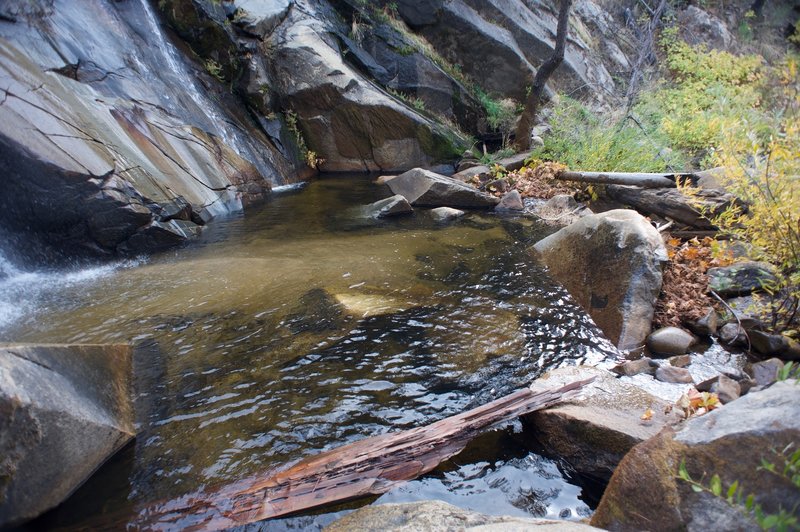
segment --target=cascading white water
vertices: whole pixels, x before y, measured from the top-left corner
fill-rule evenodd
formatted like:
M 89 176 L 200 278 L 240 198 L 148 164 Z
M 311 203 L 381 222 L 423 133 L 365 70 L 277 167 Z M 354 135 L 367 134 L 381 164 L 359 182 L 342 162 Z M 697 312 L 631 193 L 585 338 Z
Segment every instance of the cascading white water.
M 231 128 L 232 127 L 224 118 L 217 105 L 206 96 L 197 86 L 197 81 L 185 65 L 178 50 L 165 36 L 155 13 L 148 0 L 140 0 L 146 15 L 148 25 L 156 42 L 156 48 L 160 51 L 171 71 L 179 80 L 179 85 L 191 98 L 195 104 L 205 113 L 215 130 L 210 132 L 222 138 L 224 142 L 240 156 L 254 163 L 257 162 L 252 152 Z
M 91 282 L 110 275 L 118 269 L 136 266 L 142 263 L 142 259 L 122 261 L 70 270 L 30 271 L 18 267 L 11 262 L 0 246 L 0 331 L 20 319 L 33 317 L 41 309 L 47 310 L 48 296 L 64 288 Z

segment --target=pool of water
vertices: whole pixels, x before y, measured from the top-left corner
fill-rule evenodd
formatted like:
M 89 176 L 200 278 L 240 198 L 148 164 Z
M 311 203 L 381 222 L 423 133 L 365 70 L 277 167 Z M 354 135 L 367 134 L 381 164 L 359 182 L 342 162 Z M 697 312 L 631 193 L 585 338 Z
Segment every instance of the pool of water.
M 13 272 L 0 281 L 0 304 L 26 301 L 0 322 L 0 340 L 13 342 L 136 343 L 137 438 L 59 508 L 36 525 L 50 527 L 135 523 L 142 508 L 270 469 L 314 453 L 372 435 L 419 426 L 461 412 L 522 387 L 548 368 L 611 357 L 617 353 L 561 287 L 552 282 L 531 256 L 527 246 L 551 230 L 522 219 L 501 218 L 490 213 L 472 213 L 451 224 L 437 224 L 424 210 L 403 218 L 375 221 L 361 206 L 387 196 L 389 190 L 364 176 L 320 178 L 303 188 L 277 194 L 261 208 L 209 225 L 200 241 L 183 249 L 98 270 L 90 274 Z M 591 512 L 591 496 L 562 465 L 543 457 L 526 431 L 513 425 L 488 434 L 430 474 L 384 495 L 381 500 L 396 502 L 432 498 L 490 513 L 578 518 Z M 315 528 L 352 506 L 264 523 L 266 529 Z M 36 281 L 24 283 L 19 275 L 40 275 Z

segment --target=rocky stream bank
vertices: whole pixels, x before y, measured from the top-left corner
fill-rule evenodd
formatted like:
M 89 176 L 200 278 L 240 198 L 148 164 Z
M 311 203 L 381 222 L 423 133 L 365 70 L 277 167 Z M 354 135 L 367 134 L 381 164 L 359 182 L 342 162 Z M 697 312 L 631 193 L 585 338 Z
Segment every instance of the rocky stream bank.
M 798 439 L 797 407 L 800 388 L 782 374 L 784 362 L 775 358 L 756 363 L 721 334 L 720 316 L 708 316 L 690 332 L 674 326 L 651 331 L 655 302 L 661 289 L 661 270 L 668 257 L 661 233 L 633 209 L 617 209 L 595 214 L 583 212 L 581 217 L 530 247 L 619 350 L 619 356 L 594 365 L 556 368 L 533 382 L 532 388 L 547 389 L 589 377 L 595 380 L 578 398 L 524 417 L 543 447 L 579 474 L 608 485 L 590 524 L 608 529 L 631 530 L 669 521 L 669 528 L 701 529 L 718 519 L 727 519 L 733 528 L 751 526 L 750 516 L 705 492 L 696 493 L 687 481 L 677 479 L 679 465 L 685 461 L 692 478 L 702 479 L 717 472 L 727 486 L 736 481 L 756 495 L 755 501 L 767 512 L 779 512 L 777 503 L 795 505 L 797 495 L 787 483 L 759 475 L 761 460 L 779 459 L 781 450 L 790 448 Z M 12 523 L 30 518 L 59 503 L 135 433 L 130 425 L 131 355 L 127 347 L 62 347 L 6 346 L 2 352 L 3 374 L 2 405 L 10 415 L 4 429 L 5 472 L 3 522 Z M 400 175 L 377 180 L 388 198 L 363 207 L 365 216 L 380 219 L 410 215 L 427 210 L 442 224 L 460 224 L 467 211 L 489 210 L 518 224 L 533 213 L 507 207 L 508 191 L 501 199 L 462 181 L 418 168 Z M 483 526 L 505 526 L 503 518 L 483 517 L 442 507 L 429 508 L 423 505 L 367 508 L 351 515 L 330 529 L 447 529 L 452 519 Z M 761 286 L 736 265 L 711 276 L 724 293 L 739 297 Z M 697 347 L 701 337 L 718 339 L 734 350 L 729 351 L 716 342 L 702 350 Z M 75 418 L 67 423 L 60 412 L 64 403 L 54 397 L 75 397 L 65 411 Z M 51 467 L 55 442 L 72 441 L 59 447 L 60 468 Z M 556 526 L 553 522 L 512 521 L 518 527 Z M 791 342 L 786 340 L 775 353 L 792 356 Z M 116 375 L 111 380 L 99 373 L 98 360 Z M 98 451 L 86 454 L 87 445 Z M 126 363 L 113 362 L 122 355 Z M 96 385 L 97 393 L 85 394 Z
M 522 101 L 536 71 L 552 51 L 557 5 L 551 1 L 467 0 L 392 2 L 393 10 L 371 9 L 362 0 L 124 0 L 38 0 L 0 5 L 0 228 L 12 271 L 66 260 L 128 257 L 173 249 L 215 231 L 212 222 L 246 209 L 255 212 L 281 190 L 324 172 L 380 172 L 375 203 L 351 206 L 344 228 L 351 233 L 400 220 L 424 219 L 441 232 L 464 226 L 477 235 L 452 244 L 410 224 L 402 228 L 427 247 L 411 254 L 403 284 L 423 278 L 440 282 L 413 293 L 387 291 L 367 263 L 380 254 L 362 234 L 346 241 L 350 251 L 363 244 L 372 256 L 324 247 L 331 234 L 291 234 L 327 251 L 298 260 L 294 248 L 282 255 L 280 237 L 268 242 L 277 262 L 238 253 L 176 266 L 155 291 L 179 287 L 174 300 L 182 307 L 200 298 L 190 279 L 219 276 L 225 288 L 189 311 L 148 308 L 147 293 L 127 321 L 115 321 L 117 300 L 100 303 L 93 331 L 77 331 L 68 317 L 59 332 L 78 341 L 108 327 L 104 345 L 38 345 L 11 343 L 0 346 L 0 529 L 24 523 L 61 504 L 130 440 L 156 465 L 145 473 L 182 482 L 219 473 L 238 475 L 229 439 L 244 448 L 294 450 L 326 431 L 341 439 L 357 437 L 341 428 L 350 421 L 322 409 L 302 428 L 269 434 L 261 417 L 237 433 L 251 412 L 275 412 L 271 397 L 245 397 L 246 412 L 226 404 L 254 385 L 224 363 L 231 349 L 263 382 L 290 378 L 307 396 L 287 399 L 281 408 L 311 409 L 340 392 L 334 378 L 318 384 L 322 368 L 356 366 L 367 374 L 351 384 L 377 405 L 396 385 L 373 377 L 385 366 L 354 363 L 348 346 L 368 337 L 360 327 L 376 329 L 375 342 L 455 346 L 474 358 L 440 362 L 441 353 L 411 352 L 446 374 L 459 364 L 474 374 L 471 393 L 484 400 L 496 391 L 481 390 L 482 362 L 496 358 L 511 365 L 531 354 L 524 334 L 546 322 L 534 304 L 522 319 L 513 312 L 521 294 L 486 281 L 533 274 L 511 268 L 479 277 L 475 250 L 511 245 L 525 249 L 568 291 L 556 304 L 583 308 L 605 337 L 587 354 L 560 353 L 556 367 L 535 379 L 532 388 L 547 388 L 589 377 L 595 379 L 580 398 L 527 415 L 520 421 L 562 469 L 606 487 L 593 515 L 564 512 L 560 521 L 482 515 L 434 501 L 396 505 L 369 505 L 328 526 L 330 530 L 558 529 L 656 530 L 753 529 L 753 512 L 723 496 L 734 483 L 764 514 L 799 511 L 797 484 L 764 468 L 771 463 L 780 469 L 800 443 L 800 388 L 788 364 L 800 358 L 797 341 L 771 331 L 767 318 L 750 310 L 773 277 L 771 266 L 745 259 L 708 269 L 709 287 L 721 302 L 689 320 L 652 325 L 668 313 L 656 303 L 675 256 L 668 229 L 682 239 L 707 236 L 714 227 L 675 186 L 645 188 L 616 183 L 605 186 L 607 205 L 582 204 L 556 182 L 557 167 L 529 168 L 527 153 L 485 164 L 476 158 L 468 137 L 495 144 L 500 136 L 484 101 L 489 94 Z M 581 96 L 598 108 L 615 104 L 639 53 L 630 10 L 613 1 L 576 1 L 565 57 L 546 90 Z M 434 410 L 404 424 L 427 422 L 471 403 L 437 375 L 428 391 L 419 382 L 403 382 L 404 399 Z M 220 458 L 193 469 L 191 446 L 166 457 L 160 441 L 195 437 L 172 427 L 196 416 L 195 430 L 221 447 Z M 689 34 L 724 49 L 734 39 L 723 22 L 694 6 L 682 6 L 677 14 Z M 291 288 L 286 308 L 255 309 L 247 322 L 214 299 L 268 300 L 285 285 Z M 715 185 L 714 171 L 690 174 L 706 207 L 713 211 L 737 200 Z M 470 293 L 468 311 L 443 304 L 440 294 L 465 278 L 474 287 L 490 286 L 495 294 Z M 313 261 L 347 261 L 355 254 L 332 292 L 317 288 Z M 161 340 L 174 342 L 173 368 L 158 358 L 156 342 L 127 344 L 131 338 L 152 337 L 143 327 L 165 332 Z M 138 360 L 159 361 L 148 390 L 133 390 Z M 443 333 L 459 313 L 473 313 L 490 306 L 489 318 Z M 136 423 L 137 399 L 164 416 L 151 420 L 163 433 Z M 508 177 L 519 170 L 549 189 L 545 198 L 534 198 L 526 182 Z M 420 316 L 438 313 L 434 333 L 419 332 Z M 214 418 L 191 402 L 196 395 L 224 413 Z M 188 358 L 206 343 L 217 348 L 205 361 Z M 452 259 L 441 277 L 433 261 L 437 253 Z M 409 364 L 400 368 L 420 381 L 428 370 Z M 403 409 L 393 404 L 380 414 L 403 421 Z M 583 323 L 573 319 L 555 327 L 566 335 Z M 357 428 L 361 437 L 383 426 L 372 420 Z M 53 307 L 77 314 L 84 310 L 58 299 Z M 535 145 L 549 132 L 544 122 L 532 131 Z M 475 338 L 482 328 L 496 328 L 499 336 Z M 254 451 L 241 468 L 259 467 Z M 398 315 L 414 326 L 392 329 Z M 502 220 L 501 232 L 479 216 Z M 249 247 L 267 240 L 262 234 L 247 241 Z M 241 280 L 258 273 L 259 287 Z M 223 313 L 233 332 L 215 322 Z M 261 344 L 242 349 L 252 335 Z M 344 217 L 333 212 L 322 225 Z M 502 352 L 498 338 L 514 347 Z M 286 347 L 297 340 L 299 355 Z M 335 396 L 342 406 L 355 399 Z M 446 338 L 439 345 L 425 334 Z

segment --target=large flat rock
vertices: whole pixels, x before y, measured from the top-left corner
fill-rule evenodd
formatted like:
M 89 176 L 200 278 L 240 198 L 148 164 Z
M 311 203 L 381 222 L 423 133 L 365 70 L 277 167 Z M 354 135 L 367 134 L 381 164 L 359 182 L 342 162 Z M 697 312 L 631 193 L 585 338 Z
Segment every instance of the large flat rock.
M 530 421 L 538 439 L 551 451 L 568 462 L 580 473 L 603 479 L 609 479 L 620 461 L 631 448 L 657 434 L 662 428 L 679 422 L 679 415 L 665 412 L 668 403 L 630 382 L 622 382 L 607 370 L 585 366 L 577 366 L 554 369 L 535 381 L 532 387 L 550 388 L 594 376 L 595 381 L 585 387 L 579 398 L 527 415 L 525 421 Z M 643 420 L 642 415 L 649 409 L 653 416 L 648 420 Z
M 499 202 L 498 198 L 481 192 L 469 185 L 452 178 L 419 168 L 415 168 L 399 175 L 387 183 L 393 193 L 402 195 L 414 206 L 438 207 L 443 206 L 465 208 L 490 208 L 496 206 Z
M 128 345 L 0 345 L 0 528 L 28 520 L 61 503 L 103 463 L 135 435 L 131 390 L 132 351 Z

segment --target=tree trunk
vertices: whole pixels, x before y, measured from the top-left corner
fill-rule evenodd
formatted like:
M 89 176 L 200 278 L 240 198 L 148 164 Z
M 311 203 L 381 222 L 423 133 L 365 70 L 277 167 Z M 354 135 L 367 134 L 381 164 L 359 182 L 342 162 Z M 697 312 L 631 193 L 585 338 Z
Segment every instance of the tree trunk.
M 519 151 L 529 150 L 531 145 L 531 130 L 534 124 L 543 92 L 548 80 L 559 65 L 563 62 L 568 31 L 568 23 L 572 0 L 561 0 L 559 13 L 555 46 L 553 53 L 539 68 L 534 78 L 532 86 L 525 103 L 525 108 L 521 116 L 516 129 L 516 146 Z

